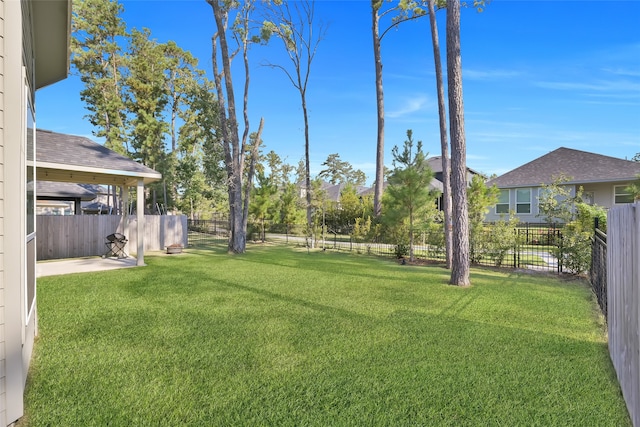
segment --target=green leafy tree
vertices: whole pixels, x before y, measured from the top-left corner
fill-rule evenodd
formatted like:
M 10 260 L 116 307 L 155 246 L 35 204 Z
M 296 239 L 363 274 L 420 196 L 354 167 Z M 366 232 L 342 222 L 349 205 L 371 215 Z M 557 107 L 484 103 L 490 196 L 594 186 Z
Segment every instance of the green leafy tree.
M 486 252 L 487 240 L 487 228 L 484 223 L 485 217 L 489 210 L 489 207 L 495 205 L 498 201 L 500 190 L 495 186 L 487 187 L 483 178 L 481 175 L 474 175 L 467 191 L 468 195 L 468 204 L 470 232 L 470 254 L 471 262 L 479 262 Z
M 377 217 L 382 213 L 382 205 L 384 174 L 384 110 L 383 71 L 381 48 L 382 41 L 385 35 L 402 23 L 426 15 L 421 2 L 410 0 L 401 0 L 397 2 L 392 2 L 381 0 L 371 0 L 372 32 L 375 73 L 377 119 L 376 169 L 376 175 L 374 187 L 374 212 Z M 385 17 L 389 18 L 390 23 L 381 29 L 380 24 Z
M 393 224 L 405 224 L 408 235 L 409 253 L 410 261 L 414 259 L 413 247 L 414 243 L 414 232 L 420 216 L 429 205 L 435 205 L 436 193 L 430 189 L 430 184 L 434 176 L 433 172 L 426 161 L 426 156 L 422 149 L 422 142 L 420 141 L 414 146 L 412 131 L 408 130 L 402 153 L 396 145 L 392 150 L 394 168 L 389 180 L 385 195 L 385 222 Z
M 571 179 L 563 173 L 552 177 L 554 181 L 550 184 L 541 186 L 540 194 L 538 198 L 539 212 L 538 216 L 544 217 L 545 221 L 551 224 L 564 223 L 568 223 L 574 219 L 575 215 L 575 208 L 576 204 L 582 201 L 582 189 L 578 188 L 574 195 L 572 191 L 572 187 L 566 184 Z
M 123 41 L 127 38 L 126 26 L 120 15 L 124 8 L 115 0 L 74 0 L 73 5 L 71 50 L 72 50 L 71 62 L 79 74 L 84 87 L 80 93 L 81 100 L 86 104 L 89 122 L 95 127 L 94 135 L 105 138 L 105 146 L 121 154 L 128 155 L 127 136 L 127 122 L 124 102 L 123 69 L 126 65 L 126 56 L 122 49 Z
M 302 218 L 303 212 L 298 203 L 299 199 L 299 194 L 297 184 L 289 183 L 281 194 L 277 208 L 280 223 L 289 226 L 298 222 L 298 220 Z
M 150 32 L 147 28 L 142 31 L 133 30 L 131 34 L 130 47 L 129 74 L 125 81 L 128 89 L 126 106 L 133 116 L 131 120 L 132 126 L 131 135 L 134 158 L 143 164 L 159 171 L 164 174 L 168 173 L 169 162 L 167 158 L 165 141 L 169 130 L 169 125 L 164 119 L 163 113 L 168 103 L 169 99 L 165 75 L 166 63 L 163 46 L 150 39 Z M 157 186 L 153 186 L 152 191 L 154 207 L 156 204 L 156 198 Z
M 346 183 L 356 185 L 363 185 L 366 181 L 366 176 L 363 171 L 358 169 L 354 170 L 352 165 L 349 162 L 341 160 L 338 153 L 334 153 L 329 155 L 326 160 L 322 164 L 325 168 L 318 173 L 318 177 L 327 181 L 333 184 Z
M 274 196 L 277 194 L 277 187 L 272 182 L 270 178 L 262 173 L 258 172 L 256 175 L 256 185 L 253 190 L 250 207 L 250 214 L 254 216 L 261 224 L 261 234 L 263 242 L 265 238 L 265 221 L 273 214 L 272 210 L 275 204 Z
M 344 234 L 350 234 L 356 221 L 359 217 L 363 221 L 372 214 L 371 197 L 359 197 L 354 186 L 350 184 L 346 184 L 342 189 L 340 193 L 340 198 L 338 202 L 330 202 L 327 211 L 327 225 L 334 231 Z
M 637 180 L 630 184 L 626 189 L 626 191 L 630 193 L 633 197 L 634 201 L 640 201 L 640 174 L 636 175 Z
M 554 249 L 554 254 L 562 264 L 564 269 L 573 273 L 580 274 L 588 270 L 591 257 L 591 240 L 596 216 L 601 220 L 606 217 L 606 211 L 601 207 L 588 205 L 582 201 L 582 188 L 578 188 L 574 195 L 569 185 L 565 185 L 570 179 L 563 175 L 555 176 L 553 183 L 544 186 L 539 197 L 539 205 L 540 215 L 544 217 L 551 223 L 560 222 L 564 224 L 562 231 L 562 239 L 558 247 Z
M 215 211 L 217 206 L 228 203 L 226 191 L 220 191 L 224 186 L 225 173 L 224 162 L 224 154 L 216 133 L 218 118 L 215 100 L 208 81 L 203 81 L 201 85 L 191 87 L 187 92 L 185 101 L 190 107 L 180 111 L 179 115 L 184 122 L 179 130 L 177 148 L 174 152 L 176 163 L 177 206 L 183 212 L 188 213 L 192 219 L 203 216 L 207 216 L 210 212 Z

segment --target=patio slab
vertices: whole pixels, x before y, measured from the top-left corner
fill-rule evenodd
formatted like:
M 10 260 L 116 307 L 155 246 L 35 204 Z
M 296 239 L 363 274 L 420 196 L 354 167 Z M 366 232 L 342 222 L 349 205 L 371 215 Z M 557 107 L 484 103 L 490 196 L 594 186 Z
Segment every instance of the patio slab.
M 120 259 L 116 258 L 86 257 L 86 258 L 67 259 L 51 261 L 42 261 L 37 263 L 36 268 L 36 277 L 41 277 L 77 273 L 92 272 L 117 269 L 135 267 L 137 263 L 136 258 L 130 257 Z

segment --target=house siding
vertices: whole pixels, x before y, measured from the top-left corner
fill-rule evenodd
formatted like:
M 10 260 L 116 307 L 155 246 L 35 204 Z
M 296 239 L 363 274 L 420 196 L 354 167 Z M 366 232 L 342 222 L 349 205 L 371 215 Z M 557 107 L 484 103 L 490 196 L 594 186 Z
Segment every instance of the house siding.
M 617 182 L 595 183 L 590 183 L 578 185 L 569 185 L 572 197 L 575 194 L 578 188 L 582 187 L 583 191 L 593 193 L 593 203 L 598 206 L 609 209 L 615 206 L 620 206 L 614 203 L 614 187 L 619 186 L 629 186 L 633 181 L 615 181 Z M 540 214 L 538 199 L 542 187 L 528 187 L 524 186 L 516 188 L 509 188 L 510 196 L 510 211 L 516 211 L 516 190 L 520 188 L 532 188 L 532 200 L 531 213 L 527 214 L 516 214 L 521 223 L 543 223 L 547 222 L 544 216 L 539 216 Z M 501 219 L 501 215 L 495 213 L 495 205 L 490 207 L 485 219 L 486 221 L 491 222 L 497 221 Z
M 26 376 L 29 364 L 28 358 L 33 345 L 35 330 L 35 316 L 26 324 L 25 308 L 26 236 L 25 218 L 26 210 L 25 195 L 26 191 L 25 138 L 25 119 L 26 103 L 23 65 L 27 65 L 27 75 L 33 61 L 23 64 L 24 49 L 23 31 L 30 31 L 29 2 L 4 0 L 3 66 L 3 102 L 2 153 L 3 157 L 2 172 L 3 195 L 0 204 L 0 218 L 3 224 L 2 233 L 4 245 L 10 245 L 12 251 L 3 251 L 0 266 L 2 270 L 4 307 L 0 315 L 3 321 L 4 331 L 4 353 L 1 358 L 4 365 L 4 394 L 5 409 L 1 425 L 11 424 L 22 416 L 24 408 L 23 398 Z M 31 43 L 29 36 L 26 40 Z
M 0 425 L 4 426 L 7 425 L 7 417 L 6 408 L 7 404 L 6 389 L 5 330 L 5 292 L 4 269 L 4 214 L 0 212 Z M 0 203 L 4 203 L 4 118 L 5 104 L 4 87 L 5 51 L 4 47 L 5 33 L 4 29 L 5 13 L 5 0 L 0 0 Z

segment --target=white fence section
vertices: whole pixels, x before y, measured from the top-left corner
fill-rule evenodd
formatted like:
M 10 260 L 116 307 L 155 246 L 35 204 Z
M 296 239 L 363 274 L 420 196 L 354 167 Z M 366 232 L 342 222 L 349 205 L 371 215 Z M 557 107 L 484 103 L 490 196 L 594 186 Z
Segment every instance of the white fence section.
M 128 240 L 126 248 L 126 253 L 135 253 L 137 249 L 137 220 L 135 215 L 129 217 L 126 225 L 122 216 L 114 215 L 73 215 L 69 216 L 36 216 L 37 244 L 37 259 L 42 260 L 104 255 L 108 249 L 105 244 L 107 236 L 116 232 L 124 234 Z M 169 244 L 180 244 L 187 247 L 187 217 L 183 215 L 145 215 L 144 223 L 144 251 L 164 250 Z
M 613 208 L 609 211 L 607 223 L 607 268 L 608 318 L 609 352 L 634 426 L 640 427 L 640 270 L 640 202 L 632 205 Z

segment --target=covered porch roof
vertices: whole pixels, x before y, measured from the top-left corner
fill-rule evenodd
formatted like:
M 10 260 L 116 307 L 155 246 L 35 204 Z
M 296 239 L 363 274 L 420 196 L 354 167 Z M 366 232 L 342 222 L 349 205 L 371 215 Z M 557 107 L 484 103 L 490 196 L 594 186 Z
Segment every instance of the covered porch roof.
M 137 188 L 137 265 L 144 265 L 144 185 L 162 179 L 162 175 L 156 171 L 115 152 L 85 137 L 63 134 L 45 130 L 36 130 L 36 181 L 49 181 L 111 185 Z
M 58 133 L 46 130 L 36 130 L 36 137 L 36 180 L 124 186 L 136 186 L 139 179 L 142 179 L 145 185 L 162 179 L 162 175 L 156 171 L 115 152 L 85 137 Z

